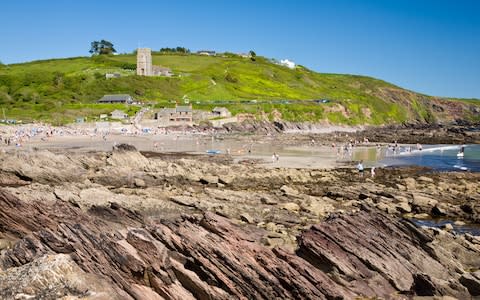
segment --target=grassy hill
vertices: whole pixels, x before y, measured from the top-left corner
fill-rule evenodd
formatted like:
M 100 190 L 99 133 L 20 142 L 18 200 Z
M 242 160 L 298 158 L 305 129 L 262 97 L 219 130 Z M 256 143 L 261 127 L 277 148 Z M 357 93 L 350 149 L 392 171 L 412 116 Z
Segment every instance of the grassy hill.
M 480 101 L 436 98 L 405 90 L 383 81 L 363 76 L 317 73 L 300 66 L 293 70 L 273 63 L 265 58 L 257 57 L 256 61 L 236 56 L 218 57 L 190 55 L 153 54 L 153 64 L 171 68 L 175 77 L 141 77 L 135 75 L 136 55 L 127 55 L 84 57 L 47 60 L 0 66 L 0 118 L 19 119 L 26 121 L 41 120 L 60 124 L 71 122 L 78 117 L 87 117 L 91 120 L 101 113 L 107 113 L 119 107 L 94 103 L 105 94 L 127 93 L 142 101 L 153 103 L 158 107 L 173 106 L 174 102 L 187 98 L 193 103 L 194 109 L 210 109 L 216 106 L 226 106 L 234 113 L 253 113 L 259 118 L 332 123 L 352 124 L 385 124 L 390 123 L 447 121 L 459 118 L 480 121 Z M 114 72 L 122 74 L 120 78 L 106 79 L 104 74 Z M 312 99 L 329 99 L 329 103 L 314 103 Z M 128 113 L 133 114 L 139 108 L 129 107 Z

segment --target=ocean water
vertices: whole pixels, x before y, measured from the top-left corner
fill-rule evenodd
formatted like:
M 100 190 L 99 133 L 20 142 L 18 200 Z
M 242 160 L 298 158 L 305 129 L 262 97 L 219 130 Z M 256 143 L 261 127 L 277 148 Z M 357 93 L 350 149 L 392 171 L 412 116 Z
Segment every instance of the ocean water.
M 440 228 L 445 225 L 447 224 L 451 224 L 455 233 L 463 234 L 464 233 L 469 233 L 476 236 L 480 236 L 480 225 L 478 224 L 474 224 L 456 225 L 454 221 L 445 219 L 411 219 L 411 221 L 415 224 L 419 226 L 423 226 Z
M 364 159 L 367 165 L 384 167 L 391 166 L 406 166 L 411 165 L 428 167 L 440 171 L 463 171 L 480 172 L 480 145 L 464 145 L 464 157 L 458 157 L 457 155 L 462 145 L 424 145 L 422 151 L 416 150 L 415 144 L 411 146 L 413 150 L 409 152 L 406 147 L 401 147 L 400 151 L 394 152 L 387 149 L 383 149 L 379 151 L 376 149 L 368 149 L 366 154 L 361 152 L 356 155 L 357 159 Z

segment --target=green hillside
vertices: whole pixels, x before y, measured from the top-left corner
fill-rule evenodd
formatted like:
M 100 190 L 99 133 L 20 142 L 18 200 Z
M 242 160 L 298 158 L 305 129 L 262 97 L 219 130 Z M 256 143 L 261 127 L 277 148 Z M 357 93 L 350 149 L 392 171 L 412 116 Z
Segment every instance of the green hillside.
M 0 118 L 17 119 L 25 121 L 42 120 L 59 124 L 71 122 L 78 117 L 93 118 L 101 113 L 107 113 L 113 110 L 112 106 L 95 104 L 104 94 L 121 93 L 131 94 L 134 98 L 159 106 L 172 106 L 174 102 L 189 98 L 195 109 L 210 109 L 216 106 L 226 106 L 234 113 L 253 113 L 259 118 L 319 122 L 350 124 L 385 124 L 390 123 L 447 121 L 459 118 L 480 120 L 480 101 L 433 98 L 405 90 L 383 81 L 363 76 L 317 73 L 300 66 L 293 70 L 276 64 L 262 57 L 253 60 L 232 55 L 228 57 L 166 54 L 153 54 L 153 64 L 171 68 L 175 75 L 171 77 L 141 77 L 135 75 L 136 56 L 132 54 L 127 55 L 83 57 L 37 61 L 26 63 L 0 66 Z M 121 73 L 121 78 L 105 79 L 105 73 Z M 328 99 L 329 103 L 315 103 L 313 99 Z M 129 107 L 128 112 L 132 115 L 139 108 Z

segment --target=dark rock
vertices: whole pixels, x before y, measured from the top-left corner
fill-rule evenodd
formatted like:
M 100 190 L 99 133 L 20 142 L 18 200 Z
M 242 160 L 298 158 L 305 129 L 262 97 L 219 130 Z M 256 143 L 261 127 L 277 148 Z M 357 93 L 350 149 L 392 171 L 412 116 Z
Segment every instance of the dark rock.
M 123 151 L 137 151 L 136 147 L 132 145 L 124 143 L 122 143 L 118 145 L 117 144 L 114 150 Z
M 468 273 L 463 274 L 459 279 L 460 283 L 466 287 L 472 296 L 480 296 L 480 272 L 477 271 L 478 274 L 475 277 L 475 273 L 472 274 Z

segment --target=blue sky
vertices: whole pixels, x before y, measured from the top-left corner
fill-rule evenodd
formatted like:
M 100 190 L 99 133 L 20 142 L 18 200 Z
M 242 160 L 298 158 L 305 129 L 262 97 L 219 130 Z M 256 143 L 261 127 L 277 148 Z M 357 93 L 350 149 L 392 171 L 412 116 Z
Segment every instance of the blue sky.
M 271 58 L 283 59 L 287 58 L 318 72 L 359 74 L 371 76 L 391 82 L 405 88 L 431 95 L 480 98 L 480 1 L 454 0 L 366 0 L 362 1 L 346 0 L 291 0 L 239 0 L 179 1 L 145 0 L 127 1 L 20 0 L 16 1 L 5 1 L 0 4 L 0 59 L 4 64 L 51 58 L 89 55 L 90 41 L 104 39 L 112 41 L 118 52 L 132 52 L 138 45 L 155 49 L 163 47 L 184 46 L 193 50 L 208 49 L 219 51 L 245 52 L 252 49 L 258 54 Z

